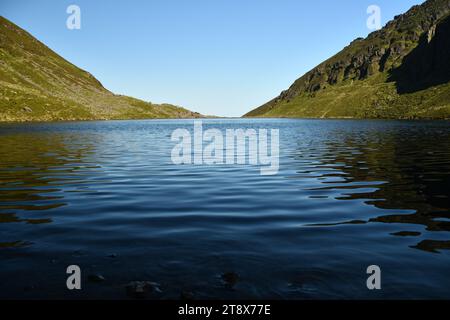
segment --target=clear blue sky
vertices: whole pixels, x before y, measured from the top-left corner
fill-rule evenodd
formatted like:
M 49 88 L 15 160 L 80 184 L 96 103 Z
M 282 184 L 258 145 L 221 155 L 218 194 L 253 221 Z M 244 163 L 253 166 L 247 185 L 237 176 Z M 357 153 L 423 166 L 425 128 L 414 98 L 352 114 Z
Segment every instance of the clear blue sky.
M 371 31 L 366 28 L 367 7 L 374 3 L 382 9 L 382 25 L 397 15 L 423 0 L 345 0 L 341 1 L 323 0 L 138 0 L 120 1 L 116 0 L 0 0 L 0 14 L 22 27 L 65 58 L 94 75 L 111 91 L 132 96 L 157 103 L 166 102 L 177 104 L 205 114 L 225 116 L 239 116 L 273 98 L 290 85 L 293 81 L 319 63 L 339 51 L 356 37 L 365 36 Z M 81 7 L 82 30 L 70 30 L 66 28 L 67 8 L 71 3 Z

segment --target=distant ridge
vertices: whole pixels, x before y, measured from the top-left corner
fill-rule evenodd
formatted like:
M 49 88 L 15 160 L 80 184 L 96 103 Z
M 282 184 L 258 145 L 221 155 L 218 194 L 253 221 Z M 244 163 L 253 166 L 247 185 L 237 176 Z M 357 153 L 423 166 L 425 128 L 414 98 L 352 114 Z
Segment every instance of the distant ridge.
M 450 0 L 429 0 L 420 5 L 412 7 L 407 13 L 397 16 L 382 29 L 372 33 L 366 39 L 358 38 L 337 54 L 313 69 L 294 82 L 291 87 L 272 100 L 248 113 L 243 117 L 365 118 L 425 119 L 450 119 Z
M 65 120 L 128 119 L 167 118 L 196 118 L 202 116 L 198 113 L 192 112 L 183 108 L 167 104 L 159 105 L 146 102 L 126 96 L 116 95 L 104 88 L 100 82 L 89 73 L 75 66 L 58 55 L 25 31 L 5 18 L 0 16 L 0 121 L 42 121 Z

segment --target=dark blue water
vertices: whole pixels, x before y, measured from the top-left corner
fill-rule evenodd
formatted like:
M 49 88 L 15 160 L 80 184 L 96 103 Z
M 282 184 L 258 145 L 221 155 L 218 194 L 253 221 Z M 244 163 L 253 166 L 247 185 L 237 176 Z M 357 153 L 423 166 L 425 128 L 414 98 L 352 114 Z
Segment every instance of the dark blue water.
M 276 176 L 261 176 L 259 166 L 243 165 L 219 165 L 215 166 L 173 165 L 170 156 L 174 143 L 169 138 L 175 128 L 193 129 L 193 122 L 188 120 L 126 121 L 35 124 L 3 124 L 0 130 L 0 298 L 131 298 L 125 287 L 131 281 L 151 281 L 159 283 L 161 292 L 153 292 L 148 297 L 154 299 L 178 298 L 187 293 L 196 298 L 265 298 L 296 299 L 383 298 L 450 298 L 450 126 L 448 122 L 268 120 L 204 120 L 204 128 L 278 128 L 280 132 L 280 169 Z M 66 290 L 66 267 L 73 263 L 82 268 L 82 291 Z M 366 267 L 376 264 L 382 269 L 382 290 L 370 291 L 366 285 Z M 236 275 L 232 285 L 225 283 L 221 276 L 226 273 Z M 89 281 L 89 275 L 103 275 L 104 282 Z

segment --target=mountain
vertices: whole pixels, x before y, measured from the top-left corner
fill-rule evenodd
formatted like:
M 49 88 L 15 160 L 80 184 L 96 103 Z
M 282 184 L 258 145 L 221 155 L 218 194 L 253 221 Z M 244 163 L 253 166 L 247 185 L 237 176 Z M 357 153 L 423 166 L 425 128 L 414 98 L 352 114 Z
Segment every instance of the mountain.
M 27 32 L 0 15 L 0 121 L 36 121 L 69 120 L 118 119 L 165 118 L 194 118 L 202 116 L 180 107 L 167 104 L 158 105 L 121 95 L 116 95 L 104 88 L 100 82 L 89 73 L 79 68 L 67 61 L 40 42 Z
M 407 13 L 397 16 L 383 28 L 370 34 L 366 39 L 358 38 L 337 54 L 313 69 L 294 82 L 290 88 L 271 101 L 248 113 L 243 117 L 367 118 L 424 119 L 430 118 L 435 119 L 450 119 L 450 0 L 429 0 L 420 5 L 414 6 Z

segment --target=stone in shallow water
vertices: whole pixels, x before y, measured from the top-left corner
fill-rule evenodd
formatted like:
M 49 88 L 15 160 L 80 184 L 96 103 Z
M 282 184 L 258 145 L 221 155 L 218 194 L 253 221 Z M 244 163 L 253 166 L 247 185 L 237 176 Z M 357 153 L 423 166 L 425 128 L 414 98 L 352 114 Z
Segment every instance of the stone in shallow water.
M 194 300 L 195 298 L 195 296 L 193 292 L 191 291 L 182 291 L 180 295 L 180 299 L 183 300 Z
M 223 274 L 222 273 L 221 278 L 222 280 L 226 286 L 230 287 L 234 287 L 240 279 L 239 275 L 237 273 L 233 272 L 227 272 Z
M 91 282 L 97 282 L 97 283 L 105 281 L 105 279 L 102 275 L 98 274 L 93 274 L 95 275 L 90 275 L 88 276 L 88 280 Z
M 156 283 L 157 282 L 145 281 L 132 281 L 126 285 L 127 292 L 131 297 L 136 298 L 144 298 L 149 294 L 158 294 L 163 292 L 160 288 L 160 284 Z

